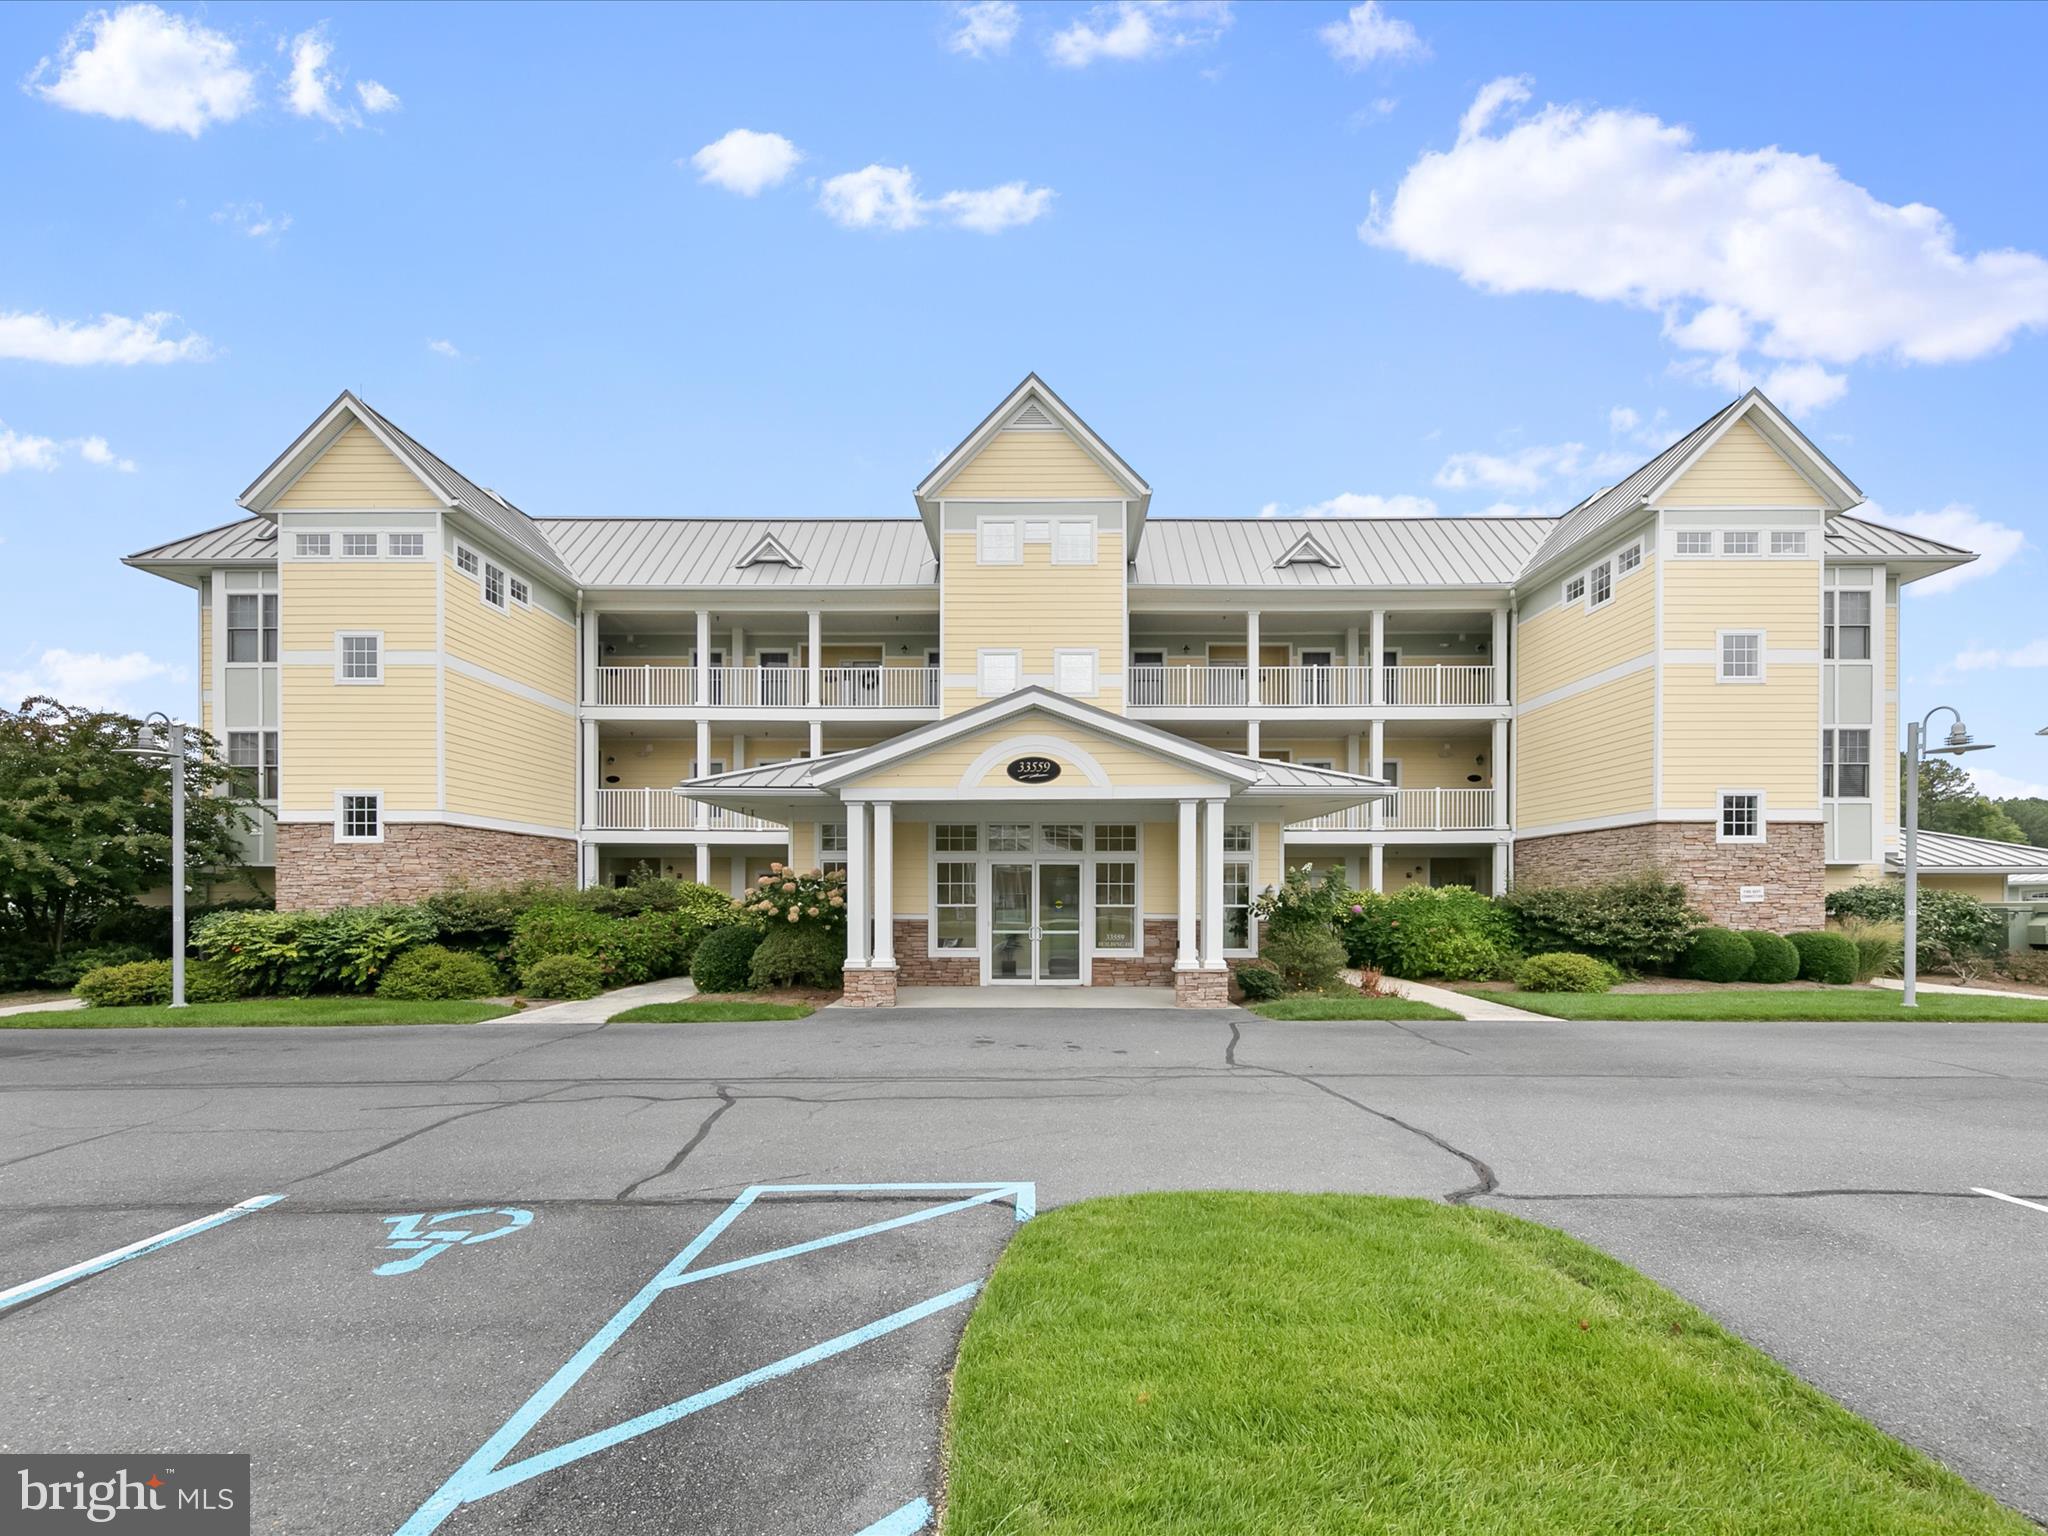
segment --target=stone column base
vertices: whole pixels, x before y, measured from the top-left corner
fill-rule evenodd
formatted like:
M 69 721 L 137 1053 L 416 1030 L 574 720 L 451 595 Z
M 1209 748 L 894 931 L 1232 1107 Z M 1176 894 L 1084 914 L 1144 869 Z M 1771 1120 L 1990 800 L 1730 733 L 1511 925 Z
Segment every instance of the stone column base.
M 1228 1006 L 1228 970 L 1177 970 L 1173 974 L 1176 1007 L 1188 1008 L 1219 1008 Z
M 843 970 L 843 1005 L 851 1007 L 874 1008 L 892 1007 L 896 1005 L 897 973 L 894 968 L 878 969 L 848 969 Z

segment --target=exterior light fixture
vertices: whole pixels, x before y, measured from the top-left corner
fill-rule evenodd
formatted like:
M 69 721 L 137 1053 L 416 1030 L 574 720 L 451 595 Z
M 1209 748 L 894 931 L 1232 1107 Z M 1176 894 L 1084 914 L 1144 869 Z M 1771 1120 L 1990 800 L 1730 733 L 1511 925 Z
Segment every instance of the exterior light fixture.
M 171 943 L 172 989 L 170 1007 L 185 1008 L 185 921 L 186 899 L 185 814 L 187 726 L 155 711 L 139 723 L 133 745 L 115 750 L 145 760 L 168 760 L 172 783 L 171 889 L 172 922 Z
M 1917 911 L 1920 769 L 1925 752 L 1958 755 L 1990 748 L 1991 744 L 1975 742 L 1955 709 L 1938 705 L 1920 721 L 1908 724 L 1908 779 L 1904 859 L 1905 898 L 1904 902 L 1903 1007 L 1917 1007 Z M 1941 712 L 1952 716 L 1953 725 L 1941 746 L 1925 747 L 1924 740 L 1929 722 Z

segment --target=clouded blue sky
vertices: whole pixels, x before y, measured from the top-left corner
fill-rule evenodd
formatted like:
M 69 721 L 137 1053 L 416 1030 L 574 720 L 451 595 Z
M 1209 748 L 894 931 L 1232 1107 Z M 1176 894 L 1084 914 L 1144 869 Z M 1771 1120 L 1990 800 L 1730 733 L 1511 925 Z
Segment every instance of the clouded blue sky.
M 0 164 L 0 694 L 41 686 L 141 707 L 191 708 L 191 607 L 181 591 L 118 566 L 121 553 L 234 518 L 233 498 L 341 388 L 351 386 L 455 464 L 537 513 L 907 515 L 910 487 L 1023 373 L 1036 368 L 1152 481 L 1160 515 L 1558 511 L 1759 381 L 1872 496 L 1871 516 L 1986 550 L 1980 566 L 1908 601 L 1906 707 L 1952 702 L 2003 749 L 1969 762 L 1993 789 L 2047 791 L 2048 611 L 2036 458 L 2048 366 L 2048 188 L 2035 101 L 2048 12 L 2033 8 L 983 4 L 654 8 L 15 5 L 0 11 Z

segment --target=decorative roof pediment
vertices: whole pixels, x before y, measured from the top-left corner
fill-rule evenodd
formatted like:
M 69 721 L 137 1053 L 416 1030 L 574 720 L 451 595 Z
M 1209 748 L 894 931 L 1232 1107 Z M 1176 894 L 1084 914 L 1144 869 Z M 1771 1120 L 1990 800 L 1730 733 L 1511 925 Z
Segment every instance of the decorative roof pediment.
M 1299 564 L 1313 564 L 1332 569 L 1340 569 L 1343 563 L 1318 539 L 1312 534 L 1304 534 L 1272 563 L 1280 569 Z
M 803 563 L 774 534 L 765 534 L 734 564 L 741 569 L 764 564 L 777 564 L 793 570 L 803 569 Z

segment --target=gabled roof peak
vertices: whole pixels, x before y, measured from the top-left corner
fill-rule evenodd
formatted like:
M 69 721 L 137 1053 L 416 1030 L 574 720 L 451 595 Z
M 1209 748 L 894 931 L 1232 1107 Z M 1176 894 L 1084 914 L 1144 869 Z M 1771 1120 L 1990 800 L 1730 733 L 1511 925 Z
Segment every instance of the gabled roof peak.
M 1277 569 L 1297 564 L 1316 564 L 1332 569 L 1340 569 L 1343 563 L 1313 534 L 1305 533 L 1291 546 L 1272 562 Z

